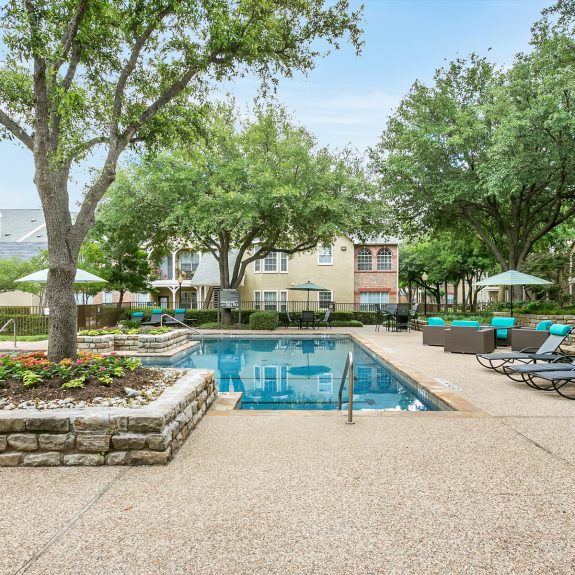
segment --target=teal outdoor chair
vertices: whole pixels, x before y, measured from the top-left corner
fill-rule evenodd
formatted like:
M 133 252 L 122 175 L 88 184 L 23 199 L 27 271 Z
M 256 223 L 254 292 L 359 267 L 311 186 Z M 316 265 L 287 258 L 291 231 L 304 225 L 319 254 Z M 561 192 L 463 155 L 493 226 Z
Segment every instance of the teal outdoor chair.
M 157 309 L 153 309 L 152 312 L 150 320 L 141 323 L 141 325 L 154 326 L 159 326 L 161 323 L 161 318 L 163 314 L 163 309 L 159 308 Z
M 520 351 L 529 348 L 537 349 L 544 343 L 548 336 L 548 332 L 553 323 L 551 320 L 544 320 L 539 322 L 535 328 L 513 328 L 511 335 L 511 347 L 513 351 Z
M 496 328 L 496 343 L 499 345 L 510 345 L 512 338 L 512 328 L 515 327 L 516 319 L 512 317 L 493 317 L 491 323 L 492 327 Z
M 134 312 L 131 314 L 130 321 L 139 323 L 140 325 L 143 320 L 144 316 L 144 312 Z
M 444 334 L 446 327 L 445 321 L 439 317 L 432 317 L 427 320 L 427 325 L 422 326 L 423 340 L 423 345 L 436 346 L 444 346 Z

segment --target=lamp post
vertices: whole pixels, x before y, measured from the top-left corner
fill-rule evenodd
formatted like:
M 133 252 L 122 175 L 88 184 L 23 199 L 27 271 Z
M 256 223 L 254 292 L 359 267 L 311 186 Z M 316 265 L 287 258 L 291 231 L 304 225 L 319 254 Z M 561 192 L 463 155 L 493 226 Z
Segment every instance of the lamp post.
M 427 316 L 427 284 L 428 276 L 426 272 L 423 272 L 421 279 L 423 280 L 424 284 L 424 315 Z
M 182 307 L 182 303 L 181 292 L 182 284 L 184 280 L 184 278 L 181 272 L 180 270 L 180 272 L 176 279 L 177 279 L 178 284 L 179 288 L 178 295 L 179 293 L 179 302 L 180 308 Z

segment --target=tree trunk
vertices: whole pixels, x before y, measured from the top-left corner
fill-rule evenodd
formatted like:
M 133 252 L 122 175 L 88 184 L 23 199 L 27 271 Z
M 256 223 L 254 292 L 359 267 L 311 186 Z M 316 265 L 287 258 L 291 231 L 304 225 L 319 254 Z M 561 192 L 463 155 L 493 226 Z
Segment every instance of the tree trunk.
M 459 281 L 458 281 L 454 283 L 454 292 L 453 309 L 453 313 L 457 313 L 459 296 L 458 292 L 459 290 Z
M 123 302 L 125 291 L 126 290 L 120 289 L 119 292 L 119 298 L 117 306 L 118 311 L 119 310 L 121 310 Z
M 75 359 L 77 351 L 77 314 L 74 287 L 74 281 L 77 267 L 71 262 L 67 265 L 63 264 L 51 264 L 49 271 L 46 295 L 49 311 L 49 330 L 48 359 L 57 362 L 67 358 Z M 51 256 L 50 261 L 56 259 Z
M 445 313 L 448 313 L 448 283 L 446 280 L 444 283 L 445 301 L 445 305 L 444 307 Z
M 466 311 L 466 284 L 464 276 L 461 280 L 462 296 L 462 312 L 465 313 Z

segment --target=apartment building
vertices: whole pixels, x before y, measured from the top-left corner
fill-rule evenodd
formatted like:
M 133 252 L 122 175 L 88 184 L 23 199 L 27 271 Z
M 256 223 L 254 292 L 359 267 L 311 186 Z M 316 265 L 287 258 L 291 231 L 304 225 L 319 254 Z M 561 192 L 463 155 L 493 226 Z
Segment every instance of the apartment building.
M 340 237 L 331 246 L 320 246 L 312 251 L 290 255 L 280 252 L 272 252 L 264 258 L 250 263 L 239 290 L 241 300 L 253 308 L 284 311 L 290 302 L 307 302 L 308 292 L 289 290 L 292 286 L 310 281 L 327 289 L 310 293 L 309 298 L 316 308 L 325 308 L 331 303 L 359 304 L 362 309 L 373 309 L 375 304 L 396 303 L 398 299 L 398 253 L 399 241 L 395 238 L 379 238 L 366 242 L 346 237 Z M 206 308 L 216 306 L 220 286 L 219 267 L 212 254 L 195 254 L 185 249 L 173 253 L 163 259 L 158 270 L 158 278 L 151 283 L 155 291 L 154 302 L 163 307 Z M 237 254 L 231 253 L 229 265 L 233 267 Z

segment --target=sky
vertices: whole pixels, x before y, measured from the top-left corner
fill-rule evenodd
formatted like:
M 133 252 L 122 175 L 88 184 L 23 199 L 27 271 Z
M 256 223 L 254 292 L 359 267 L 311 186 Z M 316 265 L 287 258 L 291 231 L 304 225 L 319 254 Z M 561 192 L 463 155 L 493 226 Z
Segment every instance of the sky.
M 541 10 L 553 2 L 549 0 L 364 0 L 364 49 L 358 58 L 350 46 L 343 44 L 342 49 L 317 62 L 316 68 L 307 75 L 281 80 L 276 97 L 292 114 L 295 121 L 304 126 L 317 137 L 319 144 L 339 148 L 350 145 L 362 151 L 376 144 L 389 116 L 416 79 L 430 84 L 436 69 L 459 57 L 464 57 L 473 52 L 485 56 L 500 65 L 511 65 L 515 53 L 529 49 L 530 27 L 539 17 Z M 0 208 L 40 208 L 40 203 L 33 182 L 33 164 L 30 152 L 12 142 L 0 142 Z M 253 78 L 247 77 L 222 87 L 219 93 L 230 92 L 241 106 L 248 106 L 257 92 L 259 83 Z M 78 173 L 70 185 L 71 209 L 77 209 L 77 202 L 81 200 L 86 174 Z M 362 2 L 350 0 L 352 7 L 357 8 Z

